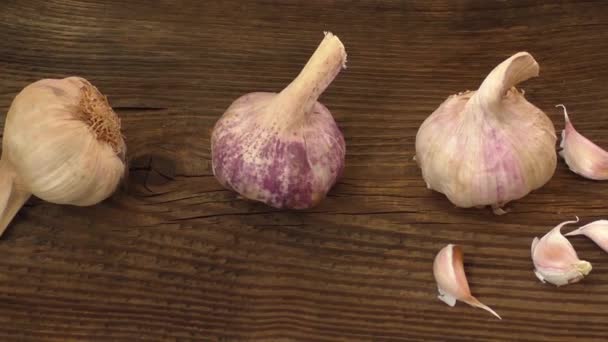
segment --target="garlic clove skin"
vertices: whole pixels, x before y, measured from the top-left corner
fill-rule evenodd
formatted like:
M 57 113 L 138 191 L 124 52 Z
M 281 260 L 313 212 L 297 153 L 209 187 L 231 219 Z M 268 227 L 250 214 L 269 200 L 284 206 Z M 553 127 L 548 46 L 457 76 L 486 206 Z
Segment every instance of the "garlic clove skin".
M 31 194 L 51 203 L 85 206 L 96 204 L 111 195 L 117 187 L 126 171 L 125 160 L 126 146 L 120 130 L 120 120 L 101 93 L 85 79 L 73 77 L 62 79 L 46 79 L 28 85 L 16 96 L 7 114 L 4 131 L 2 157 L 0 161 L 0 179 L 11 186 L 2 189 L 3 193 L 0 197 L 7 197 L 6 206 L 0 208 L 0 233 L 4 230 L 15 214 Z
M 548 182 L 555 171 L 557 158 L 555 149 L 556 135 L 552 122 L 541 110 L 526 100 L 523 94 L 513 86 L 539 74 L 539 65 L 529 53 L 520 52 L 507 59 L 491 71 L 477 91 L 469 91 L 450 96 L 423 122 L 416 135 L 416 159 L 428 188 L 445 194 L 452 203 L 463 208 L 491 206 L 496 214 L 504 214 L 502 207 L 511 201 L 519 199 Z
M 450 306 L 455 306 L 457 300 L 462 301 L 472 306 L 483 309 L 491 313 L 499 319 L 502 319 L 496 312 L 472 296 L 464 270 L 463 261 L 463 255 L 462 248 L 457 245 L 449 244 L 440 250 L 435 258 L 433 266 L 433 271 L 437 284 L 439 294 L 438 298 Z
M 565 120 L 565 127 L 562 131 L 562 140 L 560 144 L 561 150 L 559 153 L 569 167 L 571 171 L 583 177 L 594 180 L 608 180 L 608 151 L 603 149 L 576 131 L 569 118 L 566 107 L 562 104 L 555 106 L 563 109 Z
M 534 238 L 531 248 L 531 254 L 535 269 L 535 274 L 543 283 L 547 282 L 557 286 L 561 286 L 578 282 L 591 272 L 592 268 L 591 263 L 579 259 L 576 252 L 571 244 L 561 233 L 561 228 L 565 225 L 578 222 L 578 217 L 576 221 L 566 221 L 561 223 L 540 239 Z
M 216 124 L 211 136 L 212 167 L 214 175 L 223 186 L 236 192 L 247 199 L 259 201 L 276 208 L 302 209 L 311 208 L 320 202 L 335 183 L 343 171 L 346 147 L 343 136 L 329 110 L 317 100 L 345 65 L 346 53 L 343 45 L 337 37 L 327 32 L 324 39 L 296 79 L 279 93 L 254 92 L 243 96 L 233 102 Z
M 572 236 L 583 235 L 587 237 L 597 244 L 601 248 L 608 253 L 608 220 L 599 220 L 590 223 L 573 231 L 569 233 L 565 234 L 565 236 Z

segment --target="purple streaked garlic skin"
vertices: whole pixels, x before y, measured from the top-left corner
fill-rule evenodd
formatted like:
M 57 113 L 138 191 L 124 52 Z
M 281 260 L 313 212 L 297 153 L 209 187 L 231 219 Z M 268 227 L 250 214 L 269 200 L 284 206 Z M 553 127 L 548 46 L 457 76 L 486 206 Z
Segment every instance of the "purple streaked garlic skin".
M 344 169 L 346 147 L 344 138 L 329 110 L 316 100 L 333 80 L 346 63 L 346 56 L 344 47 L 338 38 L 327 32 L 325 38 L 297 78 L 280 93 L 256 92 L 247 94 L 234 101 L 216 124 L 211 137 L 212 165 L 214 175 L 223 186 L 236 192 L 248 199 L 262 202 L 276 208 L 302 209 L 311 208 L 320 202 L 337 181 Z
M 560 104 L 555 107 L 563 107 L 565 122 L 565 127 L 562 133 L 562 140 L 560 144 L 561 151 L 558 153 L 565 161 L 571 171 L 583 177 L 593 180 L 608 180 L 608 152 L 577 132 L 570 120 L 565 106 Z
M 213 143 L 213 172 L 223 186 L 237 192 L 246 198 L 263 202 L 273 207 L 300 209 L 310 208 L 320 201 L 334 184 L 343 171 L 345 154 L 345 141 L 331 114 L 324 105 L 317 102 L 308 117 L 305 125 L 291 129 L 273 125 L 267 126 L 259 123 L 254 113 L 247 112 L 253 102 L 262 106 L 268 105 L 277 94 L 271 93 L 250 93 L 236 100 L 230 107 L 220 122 L 216 125 Z

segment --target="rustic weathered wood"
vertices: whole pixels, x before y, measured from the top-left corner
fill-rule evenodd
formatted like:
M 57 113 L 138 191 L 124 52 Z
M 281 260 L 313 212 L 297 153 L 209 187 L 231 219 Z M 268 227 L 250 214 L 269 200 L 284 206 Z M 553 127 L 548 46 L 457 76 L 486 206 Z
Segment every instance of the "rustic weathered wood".
M 529 50 L 541 64 L 541 76 L 523 84 L 527 97 L 550 115 L 559 131 L 564 126 L 561 112 L 553 105 L 565 103 L 578 130 L 608 148 L 608 1 L 435 1 L 326 0 L 242 1 L 3 0 L 0 6 L 0 110 L 4 114 L 19 89 L 40 78 L 79 75 L 89 79 L 107 94 L 122 118 L 132 166 L 125 187 L 105 203 L 91 208 L 60 206 L 33 200 L 23 209 L 0 241 L 0 341 L 192 341 L 391 340 L 414 341 L 605 341 L 608 334 L 608 255 L 583 238 L 571 239 L 581 257 L 593 263 L 594 270 L 582 283 L 560 289 L 541 284 L 534 276 L 529 253 L 531 238 L 578 214 L 584 222 L 607 217 L 608 183 L 586 181 L 569 172 L 562 161 L 549 185 L 510 206 L 511 214 L 497 217 L 488 210 L 455 209 L 441 194 L 428 192 L 413 159 L 416 128 L 450 93 L 476 88 L 489 69 L 514 52 Z M 342 127 L 347 143 L 347 167 L 343 178 L 318 208 L 301 212 L 281 212 L 239 199 L 216 182 L 210 170 L 209 135 L 214 122 L 235 97 L 252 90 L 277 91 L 289 82 L 313 51 L 326 29 L 338 34 L 349 52 L 348 66 L 322 98 Z M 473 293 L 503 316 L 503 321 L 460 303 L 452 309 L 438 300 L 431 270 L 434 253 L 448 242 L 464 245 L 466 267 Z

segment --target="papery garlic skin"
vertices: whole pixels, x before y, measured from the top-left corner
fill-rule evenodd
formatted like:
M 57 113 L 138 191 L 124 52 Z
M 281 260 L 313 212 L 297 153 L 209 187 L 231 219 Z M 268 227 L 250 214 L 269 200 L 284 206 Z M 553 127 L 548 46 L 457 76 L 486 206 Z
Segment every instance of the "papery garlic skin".
M 455 306 L 457 300 L 462 301 L 472 306 L 484 309 L 500 319 L 502 318 L 493 310 L 472 296 L 464 270 L 462 248 L 457 245 L 449 244 L 438 252 L 435 258 L 433 266 L 433 273 L 436 280 L 439 294 L 438 298 L 450 306 Z
M 0 163 L 0 176 L 3 184 L 9 184 L 0 197 L 8 199 L 0 209 L 2 213 L 0 217 L 0 233 L 4 230 L 18 210 L 31 194 L 51 203 L 85 206 L 96 204 L 113 193 L 125 173 L 125 158 L 126 148 L 120 129 L 120 120 L 108 104 L 106 99 L 97 89 L 84 79 L 75 76 L 63 79 L 47 79 L 36 82 L 25 87 L 15 98 L 8 112 L 4 129 L 2 157 Z
M 597 220 L 575 230 L 569 233 L 565 234 L 565 236 L 572 236 L 583 235 L 589 238 L 601 248 L 608 253 L 608 220 Z
M 531 55 L 525 52 L 520 52 L 501 63 L 484 80 L 478 91 L 469 91 L 451 96 L 423 122 L 416 136 L 416 158 L 428 188 L 445 194 L 452 203 L 459 207 L 469 208 L 490 205 L 498 214 L 506 203 L 519 199 L 548 182 L 556 169 L 555 130 L 551 121 L 539 108 L 528 102 L 514 86 L 527 79 L 538 75 L 539 66 Z
M 316 100 L 337 75 L 346 62 L 346 53 L 340 39 L 327 32 L 325 38 L 297 78 L 279 94 L 258 92 L 245 95 L 236 100 L 226 111 L 214 127 L 211 142 L 213 173 L 222 185 L 249 199 L 263 202 L 275 208 L 303 209 L 312 207 L 325 197 L 330 188 L 336 183 L 344 168 L 345 142 L 342 134 L 328 109 Z
M 576 221 L 566 221 L 561 223 L 540 239 L 534 238 L 531 248 L 532 259 L 535 267 L 535 274 L 540 281 L 544 282 L 548 282 L 557 286 L 561 286 L 578 282 L 591 272 L 592 268 L 591 263 L 579 259 L 576 252 L 571 244 L 561 233 L 561 228 L 565 225 L 578 222 L 578 217 Z
M 571 170 L 575 173 L 586 178 L 594 180 L 608 180 L 608 151 L 603 149 L 576 131 L 569 118 L 566 107 L 560 104 L 556 107 L 562 107 L 564 112 L 565 122 L 565 127 L 562 131 L 562 139 L 560 146 L 562 149 L 559 153 Z

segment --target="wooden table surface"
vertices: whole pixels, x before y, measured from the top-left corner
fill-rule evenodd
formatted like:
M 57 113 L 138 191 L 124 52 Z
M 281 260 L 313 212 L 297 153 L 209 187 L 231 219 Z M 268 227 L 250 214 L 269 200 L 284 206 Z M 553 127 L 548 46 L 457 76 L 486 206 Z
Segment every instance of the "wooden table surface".
M 553 106 L 565 103 L 578 130 L 608 148 L 608 1 L 473 1 L 287 0 L 283 1 L 109 0 L 3 0 L 0 6 L 0 110 L 5 114 L 14 96 L 27 84 L 39 79 L 80 75 L 90 80 L 105 93 L 122 118 L 131 166 L 124 188 L 96 207 L 78 208 L 30 200 L 0 240 L 0 341 L 293 341 L 297 340 L 326 341 L 606 341 L 608 333 L 608 255 L 584 238 L 571 239 L 581 258 L 593 263 L 593 272 L 581 283 L 560 288 L 539 283 L 532 271 L 530 243 L 560 222 L 580 216 L 583 223 L 607 217 L 608 183 L 587 181 L 571 173 L 560 159 L 555 175 L 546 186 L 509 206 L 511 213 L 495 217 L 490 210 L 456 209 L 444 196 L 427 190 L 413 158 L 415 135 L 420 124 L 448 95 L 476 87 L 496 64 L 519 50 L 531 52 L 542 66 L 540 76 L 523 84 L 528 99 L 548 113 L 559 131 L 564 126 L 561 111 Z M 348 145 L 344 177 L 317 208 L 300 212 L 281 211 L 242 200 L 220 186 L 211 173 L 209 137 L 214 123 L 235 97 L 250 91 L 278 91 L 294 77 L 321 40 L 324 29 L 338 34 L 347 47 L 348 65 L 322 97 L 343 131 Z M 465 266 L 473 293 L 503 316 L 503 321 L 459 302 L 453 309 L 438 300 L 431 266 L 436 252 L 447 243 L 461 243 L 465 252 Z

